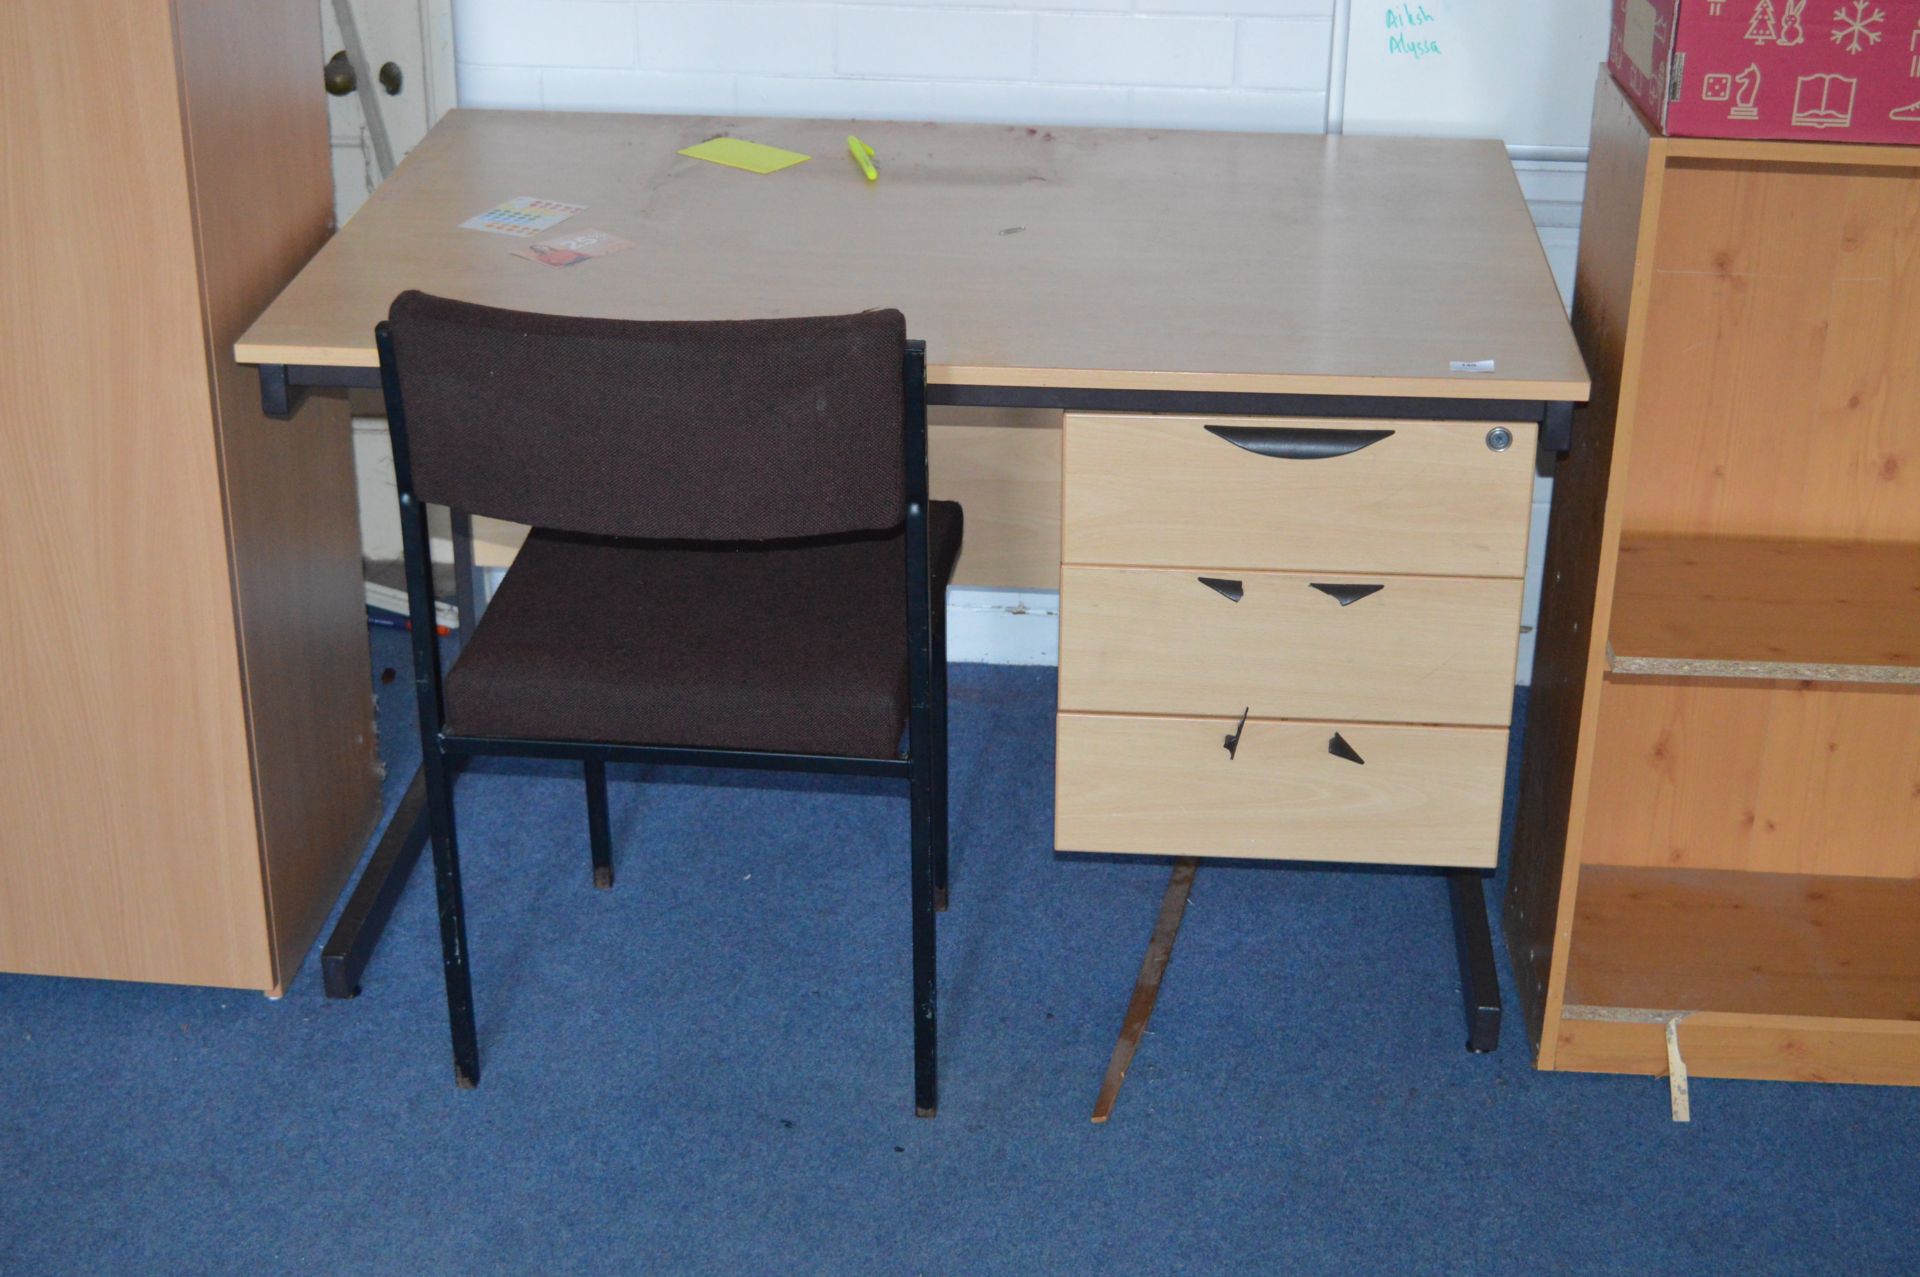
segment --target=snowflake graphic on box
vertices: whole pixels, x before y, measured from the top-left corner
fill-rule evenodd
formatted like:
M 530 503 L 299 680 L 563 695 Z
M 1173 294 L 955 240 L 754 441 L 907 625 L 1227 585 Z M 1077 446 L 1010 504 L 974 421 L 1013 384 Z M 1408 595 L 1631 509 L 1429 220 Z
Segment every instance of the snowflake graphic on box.
M 1851 11 L 1843 7 L 1834 11 L 1835 25 L 1830 37 L 1834 43 L 1843 46 L 1849 54 L 1858 54 L 1866 47 L 1879 43 L 1883 37 L 1877 26 L 1885 19 L 1885 11 L 1877 8 L 1870 9 L 1869 0 L 1855 0 Z

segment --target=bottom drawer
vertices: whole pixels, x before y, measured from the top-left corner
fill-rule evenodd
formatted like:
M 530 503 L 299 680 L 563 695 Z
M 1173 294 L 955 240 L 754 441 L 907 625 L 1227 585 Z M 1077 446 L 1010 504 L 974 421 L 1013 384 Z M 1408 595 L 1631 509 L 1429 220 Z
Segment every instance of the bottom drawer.
M 1508 734 L 1505 728 L 1450 728 L 1248 720 L 1230 757 L 1225 742 L 1238 720 L 1062 713 L 1057 718 L 1055 844 L 1058 850 L 1491 868 L 1496 863 Z M 1336 752 L 1335 735 L 1360 762 Z

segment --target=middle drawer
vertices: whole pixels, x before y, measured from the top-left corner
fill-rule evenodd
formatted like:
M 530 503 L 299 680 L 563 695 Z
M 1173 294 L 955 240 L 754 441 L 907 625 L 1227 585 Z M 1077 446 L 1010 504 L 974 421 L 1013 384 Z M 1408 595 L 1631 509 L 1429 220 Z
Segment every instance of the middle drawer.
M 1517 579 L 1409 577 L 1277 572 L 1197 573 L 1193 571 L 1068 566 L 1062 572 L 1059 704 L 1062 710 L 1187 714 L 1252 703 L 1264 717 L 1504 726 L 1510 723 L 1523 582 Z

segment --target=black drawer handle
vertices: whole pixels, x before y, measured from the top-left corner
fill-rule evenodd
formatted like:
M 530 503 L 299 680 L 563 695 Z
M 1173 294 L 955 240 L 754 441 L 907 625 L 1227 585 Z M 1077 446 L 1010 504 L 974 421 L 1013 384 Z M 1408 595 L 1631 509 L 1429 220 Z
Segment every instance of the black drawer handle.
M 1234 759 L 1250 710 L 1250 706 L 1245 709 L 1234 732 L 1224 737 L 1224 747 L 1229 754 L 1230 760 Z
M 1301 460 L 1327 459 L 1356 452 L 1392 435 L 1394 430 L 1379 429 L 1230 426 L 1207 424 L 1207 431 L 1243 449 L 1271 458 Z
M 1310 582 L 1311 587 L 1326 594 L 1336 600 L 1341 607 L 1346 607 L 1385 588 L 1384 584 L 1345 584 Z
M 1243 582 L 1237 579 L 1215 578 L 1202 576 L 1196 578 L 1201 584 L 1213 590 L 1230 601 L 1238 603 L 1244 596 Z
M 1357 764 L 1364 765 L 1364 760 L 1353 747 L 1340 733 L 1336 731 L 1329 742 L 1328 751 L 1331 755 Z

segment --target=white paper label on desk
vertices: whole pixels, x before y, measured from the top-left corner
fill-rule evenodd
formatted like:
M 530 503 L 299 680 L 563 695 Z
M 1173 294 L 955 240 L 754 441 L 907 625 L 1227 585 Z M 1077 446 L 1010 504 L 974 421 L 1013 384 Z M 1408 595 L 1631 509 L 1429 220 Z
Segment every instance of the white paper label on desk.
M 1474 361 L 1456 360 L 1450 362 L 1450 371 L 1457 373 L 1493 373 L 1495 369 L 1495 360 L 1488 359 Z

